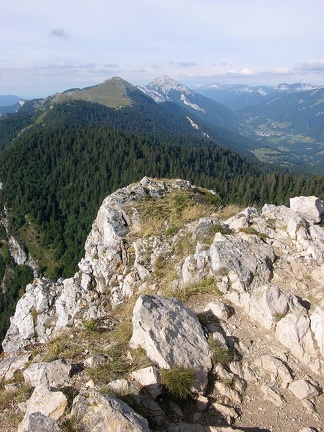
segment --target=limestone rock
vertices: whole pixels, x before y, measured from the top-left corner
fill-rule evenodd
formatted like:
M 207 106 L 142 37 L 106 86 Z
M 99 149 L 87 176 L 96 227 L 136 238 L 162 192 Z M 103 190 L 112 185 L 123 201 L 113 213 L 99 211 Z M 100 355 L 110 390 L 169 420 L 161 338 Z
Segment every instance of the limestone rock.
M 90 357 L 84 361 L 84 366 L 89 367 L 95 367 L 100 366 L 106 363 L 107 361 L 107 357 L 103 355 L 95 355 L 91 357 Z
M 244 240 L 231 235 L 224 235 L 220 233 L 216 233 L 213 243 L 210 248 L 210 252 L 211 268 L 214 273 L 226 271 L 233 290 L 240 292 L 248 290 L 250 286 L 263 283 L 268 282 L 271 276 L 271 271 L 272 263 L 275 257 L 272 248 L 255 236 L 250 236 L 250 240 Z
M 277 323 L 276 331 L 276 335 L 279 341 L 285 346 L 303 363 L 309 366 L 313 370 L 318 373 L 320 369 L 320 365 L 316 362 L 317 352 L 314 344 L 310 326 L 310 321 L 308 317 L 303 315 L 296 315 L 292 313 L 289 313 Z
M 152 366 L 148 366 L 150 367 L 143 368 L 135 371 L 131 373 L 131 377 L 134 379 L 150 393 L 153 398 L 155 398 L 160 395 L 162 391 L 162 387 L 159 383 L 159 376 L 158 369 Z
M 77 420 L 81 429 L 93 432 L 123 432 L 127 430 L 134 432 L 149 432 L 147 420 L 142 417 L 122 401 L 111 395 L 103 395 L 95 390 L 83 391 L 74 399 L 71 413 Z
M 57 422 L 53 419 L 44 415 L 39 412 L 35 412 L 30 414 L 26 422 L 26 424 L 24 428 L 24 432 L 60 432 L 61 428 L 59 427 Z
M 317 411 L 316 410 L 315 404 L 311 401 L 307 399 L 303 399 L 302 402 L 302 404 L 306 410 L 308 412 L 314 416 L 317 420 L 321 421 L 321 417 Z
M 18 428 L 18 432 L 25 432 L 29 419 L 30 414 L 38 412 L 55 420 L 59 419 L 63 414 L 66 408 L 68 403 L 67 399 L 63 393 L 59 391 L 52 391 L 48 389 L 45 385 L 38 385 L 34 390 L 31 397 L 27 402 L 27 406 L 25 415 L 23 420 L 20 424 Z
M 26 384 L 35 387 L 41 384 L 50 387 L 59 387 L 67 385 L 72 369 L 71 365 L 61 360 L 57 360 L 51 363 L 34 363 L 29 366 L 23 373 Z
M 324 299 L 320 304 L 316 306 L 314 311 L 311 315 L 310 318 L 311 324 L 311 328 L 314 334 L 314 336 L 316 340 L 320 351 L 323 357 L 324 357 Z
M 19 370 L 23 369 L 28 362 L 31 356 L 30 353 L 26 353 L 18 356 L 9 356 L 4 359 L 0 362 L 0 381 L 2 380 L 7 381 L 11 380 L 13 378 L 16 371 Z
M 137 301 L 133 313 L 133 334 L 129 344 L 134 348 L 141 346 L 146 352 L 149 358 L 163 368 L 169 368 L 173 366 L 179 366 L 194 369 L 196 376 L 194 387 L 199 391 L 204 391 L 208 380 L 208 374 L 212 367 L 211 360 L 211 355 L 206 337 L 196 315 L 188 308 L 175 298 L 166 298 L 159 296 L 142 295 Z
M 268 284 L 255 288 L 251 293 L 248 301 L 248 297 L 244 297 L 244 302 L 242 305 L 251 318 L 259 322 L 264 327 L 268 329 L 272 328 L 275 323 L 276 316 L 281 315 L 285 315 L 289 309 L 289 305 L 287 297 L 279 288 L 274 285 Z
M 316 386 L 313 385 L 309 380 L 301 379 L 302 380 L 297 380 L 293 382 L 289 385 L 289 390 L 299 399 L 304 399 L 313 397 L 319 395 L 319 392 Z
M 231 229 L 235 231 L 238 231 L 243 228 L 247 228 L 250 224 L 250 223 L 253 218 L 258 216 L 258 211 L 254 208 L 249 207 L 244 210 L 244 211 L 240 212 L 236 215 L 226 220 L 226 225 Z
M 238 414 L 233 407 L 219 403 L 216 402 L 212 404 L 212 405 L 216 412 L 220 413 L 223 417 L 227 420 L 228 424 L 232 424 L 233 420 L 237 418 L 238 416 Z
M 225 397 L 230 401 L 234 402 L 235 404 L 240 405 L 242 401 L 242 397 L 240 393 L 236 390 L 232 389 L 225 384 L 218 380 L 215 384 L 215 388 L 216 394 L 218 393 Z
M 12 236 L 8 236 L 8 242 L 10 253 L 10 254 L 14 260 L 14 262 L 18 265 L 26 265 L 28 264 L 28 260 L 27 255 L 17 240 L 17 239 Z
M 223 226 L 225 230 L 224 224 L 221 220 L 213 218 L 209 218 L 205 217 L 204 218 L 200 218 L 198 223 L 194 231 L 193 236 L 195 240 L 203 241 L 210 236 L 213 231 L 213 227 L 216 225 L 221 227 L 222 226 Z
M 226 369 L 222 364 L 218 363 L 215 368 L 215 372 L 218 378 L 219 378 L 222 380 L 232 381 L 234 378 L 234 374 Z
M 211 311 L 213 315 L 222 320 L 226 320 L 229 318 L 230 314 L 230 309 L 227 305 L 220 301 L 216 300 L 213 301 L 208 303 L 206 307 L 205 306 L 205 311 Z
M 184 284 L 189 284 L 194 282 L 198 282 L 208 275 L 210 263 L 209 251 L 204 249 L 202 245 L 198 241 L 196 248 L 195 253 L 188 256 L 185 260 L 182 267 L 182 277 Z
M 196 405 L 199 412 L 204 411 L 208 408 L 208 406 L 209 402 L 207 397 L 200 395 L 196 400 Z
M 314 196 L 305 197 L 300 195 L 299 197 L 291 198 L 290 201 L 290 208 L 302 217 L 307 220 L 315 223 L 319 223 L 324 212 L 324 202 L 318 198 Z
M 128 380 L 124 379 L 117 379 L 108 383 L 108 388 L 113 392 L 117 394 L 122 395 L 130 394 L 136 392 L 136 389 Z
M 284 403 L 284 399 L 282 395 L 280 393 L 278 389 L 273 386 L 266 385 L 262 385 L 264 386 L 261 386 L 261 390 L 264 395 L 265 398 L 274 404 L 279 407 L 280 406 Z
M 271 373 L 274 380 L 277 381 L 278 377 L 280 379 L 282 387 L 285 388 L 293 381 L 292 375 L 286 365 L 279 359 L 269 355 L 264 355 L 256 359 L 254 363 L 257 367 L 265 370 Z

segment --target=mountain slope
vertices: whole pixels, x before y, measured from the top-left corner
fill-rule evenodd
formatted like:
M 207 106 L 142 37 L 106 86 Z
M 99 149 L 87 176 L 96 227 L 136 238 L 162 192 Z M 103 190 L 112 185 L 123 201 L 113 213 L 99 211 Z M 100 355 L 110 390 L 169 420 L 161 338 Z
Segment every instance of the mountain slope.
M 186 108 L 188 111 L 204 121 L 218 127 L 226 128 L 233 130 L 237 127 L 234 114 L 228 109 L 212 100 L 200 95 L 189 88 L 179 83 L 167 76 L 162 76 L 145 86 L 138 87 L 146 94 L 150 96 L 154 100 L 159 103 L 169 101 L 171 101 L 182 107 Z
M 60 94 L 55 95 L 52 102 L 64 102 L 74 100 L 81 100 L 91 102 L 96 102 L 108 107 L 115 108 L 123 106 L 129 106 L 131 103 L 131 99 L 128 94 L 136 89 L 136 87 L 118 77 L 113 77 L 103 83 L 83 89 L 75 89 L 67 90 Z

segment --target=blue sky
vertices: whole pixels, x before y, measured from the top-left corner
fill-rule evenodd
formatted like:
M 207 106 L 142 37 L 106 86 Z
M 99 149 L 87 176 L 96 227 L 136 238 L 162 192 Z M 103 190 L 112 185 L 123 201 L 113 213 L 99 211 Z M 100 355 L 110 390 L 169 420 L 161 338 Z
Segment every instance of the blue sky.
M 90 1 L 70 0 L 0 0 L 0 94 L 15 94 L 25 98 L 42 97 L 71 88 L 93 85 L 115 76 L 119 76 L 134 84 L 146 84 L 157 76 L 165 74 L 193 88 L 199 84 L 208 83 L 271 84 L 301 82 L 324 85 L 324 2 L 320 0 L 163 0 L 94 0 Z

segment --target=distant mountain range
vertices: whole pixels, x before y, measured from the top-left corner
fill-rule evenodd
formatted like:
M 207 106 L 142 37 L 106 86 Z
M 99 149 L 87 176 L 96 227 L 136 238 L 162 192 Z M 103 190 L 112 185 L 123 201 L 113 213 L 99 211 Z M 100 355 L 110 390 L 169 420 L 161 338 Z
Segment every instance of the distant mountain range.
M 244 154 L 256 157 L 261 160 L 286 166 L 295 166 L 320 172 L 324 161 L 324 88 L 302 83 L 267 86 L 229 85 L 214 84 L 198 87 L 195 91 L 167 76 L 161 76 L 145 86 L 135 86 L 118 77 L 115 77 L 95 86 L 82 89 L 70 89 L 47 98 L 23 101 L 16 96 L 0 96 L 0 105 L 10 101 L 15 104 L 8 107 L 0 107 L 0 112 L 17 112 L 36 116 L 58 103 L 80 101 L 98 103 L 106 107 L 116 109 L 127 107 L 137 113 L 139 123 L 134 132 L 138 132 L 141 128 L 147 130 L 149 123 L 155 129 L 164 129 L 217 140 L 224 146 Z M 0 138 L 0 148 L 5 146 L 15 133 L 16 129 L 11 132 L 7 127 L 4 137 Z M 25 127 L 29 120 L 23 117 L 20 124 Z M 153 114 L 158 122 L 148 120 Z M 147 117 L 140 119 L 139 112 Z
M 309 84 L 301 83 L 289 84 L 283 83 L 276 86 L 259 86 L 237 85 L 227 85 L 214 83 L 209 85 L 198 86 L 196 90 L 198 93 L 214 100 L 232 110 L 236 111 L 249 106 L 255 106 L 263 103 L 265 97 L 270 95 L 273 97 L 281 96 L 287 93 L 301 92 L 318 89 L 320 87 Z

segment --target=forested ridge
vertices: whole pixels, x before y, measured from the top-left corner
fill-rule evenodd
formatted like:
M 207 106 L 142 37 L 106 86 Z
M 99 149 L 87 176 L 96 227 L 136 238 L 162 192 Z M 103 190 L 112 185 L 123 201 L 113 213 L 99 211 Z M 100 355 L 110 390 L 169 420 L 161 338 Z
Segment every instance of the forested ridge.
M 313 194 L 324 198 L 323 176 L 307 176 L 275 171 L 273 166 L 259 163 L 223 147 L 226 137 L 221 133 L 219 140 L 203 138 L 184 122 L 176 121 L 170 125 L 166 122 L 169 116 L 158 110 L 149 118 L 146 110 L 137 109 L 133 117 L 129 108 L 116 110 L 84 102 L 70 102 L 55 106 L 42 116 L 42 120 L 28 127 L 1 152 L 0 169 L 0 180 L 4 186 L 0 192 L 1 208 L 5 205 L 11 215 L 9 219 L 10 230 L 18 237 L 30 242 L 34 239 L 39 250 L 48 250 L 50 265 L 40 259 L 42 265 L 41 272 L 53 278 L 72 276 L 83 253 L 84 242 L 103 198 L 120 187 L 125 186 L 146 176 L 187 179 L 194 184 L 214 190 L 221 196 L 223 204 L 261 205 L 267 202 L 278 204 L 287 204 L 290 196 Z M 9 317 L 13 308 L 8 308 L 8 302 L 0 296 L 0 312 L 5 311 Z M 17 299 L 19 286 L 12 287 L 12 295 Z M 6 244 L 2 242 L 1 253 L 2 258 Z M 16 281 L 26 277 L 24 272 Z

